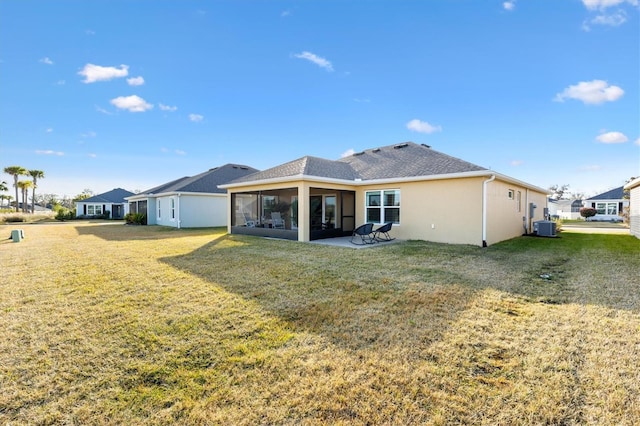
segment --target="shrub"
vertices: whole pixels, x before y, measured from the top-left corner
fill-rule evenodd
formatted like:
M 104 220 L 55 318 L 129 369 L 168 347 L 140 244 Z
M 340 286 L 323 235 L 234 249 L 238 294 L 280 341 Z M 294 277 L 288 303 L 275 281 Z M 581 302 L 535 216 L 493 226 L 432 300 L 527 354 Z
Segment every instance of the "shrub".
M 3 217 L 3 221 L 6 223 L 26 222 L 27 220 L 25 216 L 17 214 L 13 215 L 7 215 Z
M 597 210 L 593 208 L 588 207 L 584 207 L 580 209 L 580 215 L 586 219 L 587 220 L 591 217 L 595 216 L 597 214 Z
M 125 215 L 125 220 L 126 224 L 144 225 L 148 224 L 147 223 L 146 215 L 145 215 L 141 213 L 127 213 L 129 214 Z
M 56 214 L 55 219 L 61 221 L 69 220 L 73 220 L 75 217 L 75 210 L 71 210 L 64 208 L 62 208 L 58 210 Z

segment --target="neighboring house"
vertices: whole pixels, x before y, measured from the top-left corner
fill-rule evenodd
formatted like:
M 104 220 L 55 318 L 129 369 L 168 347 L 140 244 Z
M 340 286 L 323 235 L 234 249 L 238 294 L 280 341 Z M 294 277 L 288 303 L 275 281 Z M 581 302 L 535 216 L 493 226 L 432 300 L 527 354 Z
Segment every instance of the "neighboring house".
M 90 197 L 75 203 L 76 209 L 76 216 L 80 218 L 85 217 L 92 217 L 105 215 L 108 212 L 110 218 L 115 219 L 122 219 L 128 212 L 128 204 L 124 198 L 134 195 L 134 193 L 121 188 L 117 188 L 108 192 Z
M 379 225 L 392 221 L 391 236 L 402 239 L 418 239 L 439 242 L 484 246 L 533 232 L 533 222 L 543 219 L 549 193 L 543 189 L 436 151 L 427 146 L 409 142 L 363 151 L 336 161 L 307 156 L 239 179 L 220 187 L 228 190 L 230 198 L 228 227 L 229 233 L 270 236 L 302 241 L 350 235 L 357 226 L 369 222 Z M 280 213 L 285 219 L 284 229 L 274 229 L 272 212 Z
M 621 215 L 623 212 L 625 207 L 629 207 L 629 200 L 624 198 L 624 191 L 623 186 L 621 186 L 608 191 L 585 200 L 583 204 L 586 207 L 591 207 L 597 210 L 597 214 L 589 219 L 591 221 L 613 221 L 620 222 L 623 220 Z
M 630 233 L 636 237 L 640 239 L 640 176 L 626 184 L 623 188 L 625 191 L 629 191 L 629 217 Z
M 583 206 L 582 200 L 577 199 L 571 200 L 559 199 L 561 200 L 548 199 L 548 205 L 549 213 L 550 217 L 555 218 L 571 220 L 580 219 L 580 210 Z
M 226 190 L 220 189 L 218 185 L 229 182 L 235 179 L 257 172 L 259 170 L 243 165 L 227 164 L 190 177 L 184 177 L 164 184 L 127 198 L 132 213 L 141 213 L 147 215 L 147 225 L 159 225 L 180 228 L 205 227 L 225 226 L 227 222 L 227 197 Z

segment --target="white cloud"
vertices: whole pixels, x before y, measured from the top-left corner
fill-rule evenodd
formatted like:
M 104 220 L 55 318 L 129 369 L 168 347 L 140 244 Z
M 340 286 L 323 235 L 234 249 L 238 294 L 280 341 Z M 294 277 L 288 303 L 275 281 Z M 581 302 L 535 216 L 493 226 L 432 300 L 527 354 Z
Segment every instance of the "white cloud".
M 98 112 L 108 115 L 112 115 L 112 113 L 96 105 L 95 107 Z
M 291 11 L 289 10 L 286 10 L 282 11 L 280 16 L 282 17 L 286 17 L 291 16 Z
M 53 65 L 54 63 L 49 57 L 45 57 L 41 59 L 40 58 L 39 62 L 49 65 Z
M 600 165 L 586 165 L 579 168 L 580 171 L 585 171 L 589 172 L 594 171 L 598 171 L 602 170 L 602 166 Z
M 584 22 L 582 28 L 586 31 L 591 31 L 591 25 L 600 25 L 611 26 L 616 27 L 621 25 L 627 21 L 627 15 L 624 10 L 620 10 L 614 13 L 598 15 L 590 20 Z
M 94 153 L 90 153 L 86 155 L 91 158 L 96 158 L 97 156 L 98 155 Z
M 203 116 L 198 114 L 192 114 L 194 113 L 190 114 L 189 115 L 189 120 L 193 122 L 201 122 L 204 118 Z
M 304 59 L 309 61 L 325 69 L 330 72 L 333 72 L 333 67 L 330 61 L 326 59 L 307 51 L 303 51 L 302 53 L 293 55 L 297 58 Z
M 640 137 L 638 138 L 637 138 L 635 142 L 634 141 L 635 145 L 636 145 L 640 146 Z
M 46 133 L 51 133 L 53 132 L 53 128 L 47 128 L 46 131 Z
M 144 84 L 145 82 L 143 77 L 139 76 L 138 77 L 134 77 L 130 78 L 127 79 L 127 83 L 131 86 L 139 86 Z
M 56 83 L 56 85 L 65 85 L 66 83 L 66 81 L 64 80 L 58 80 Z
M 186 152 L 182 150 L 176 149 L 175 152 L 178 155 L 186 155 Z
M 510 163 L 510 165 L 515 167 L 519 166 L 523 164 L 523 161 L 521 160 L 512 160 Z
M 352 155 L 355 154 L 355 150 L 353 149 L 348 149 L 348 150 L 341 154 L 341 158 L 344 158 Z
M 38 155 L 49 155 L 64 156 L 64 152 L 55 151 L 51 150 L 37 150 L 34 152 Z
M 503 2 L 503 8 L 506 10 L 510 11 L 514 10 L 515 6 L 515 1 L 507 1 Z
M 623 96 L 624 92 L 620 87 L 609 85 L 605 80 L 595 80 L 588 82 L 580 82 L 576 85 L 572 85 L 564 89 L 563 92 L 557 94 L 553 101 L 564 102 L 565 99 L 574 99 L 579 100 L 586 104 L 600 104 L 604 102 L 609 102 L 614 101 Z
M 353 101 L 359 103 L 370 103 L 371 101 L 370 99 L 366 98 L 354 98 Z
M 89 29 L 85 31 L 85 34 L 88 35 L 92 36 L 96 34 L 95 31 Z
M 617 6 L 623 3 L 628 3 L 634 6 L 638 6 L 638 0 L 582 0 L 585 7 L 589 10 L 604 10 L 610 7 Z
M 622 133 L 615 131 L 603 133 L 596 137 L 596 140 L 602 143 L 607 144 L 611 144 L 624 143 L 628 141 L 628 137 Z
M 160 110 L 164 111 L 168 111 L 173 112 L 177 110 L 177 107 L 175 106 L 171 106 L 165 105 L 161 103 L 159 103 L 159 106 Z
M 153 105 L 148 103 L 143 99 L 136 95 L 126 97 L 122 96 L 112 99 L 110 103 L 120 109 L 124 109 L 133 112 L 143 112 L 153 108 Z
M 421 121 L 417 119 L 413 119 L 407 123 L 406 127 L 410 130 L 422 133 L 430 134 L 436 132 L 442 131 L 442 127 L 438 125 L 435 126 L 425 121 Z
M 99 81 L 107 81 L 116 78 L 126 77 L 128 74 L 128 65 L 120 65 L 120 68 L 112 67 L 107 67 L 91 64 L 86 64 L 82 70 L 77 73 L 86 78 L 82 81 L 85 83 L 91 83 Z
M 80 137 L 87 138 L 95 138 L 97 135 L 97 133 L 93 131 L 89 131 L 80 135 L 82 136 Z

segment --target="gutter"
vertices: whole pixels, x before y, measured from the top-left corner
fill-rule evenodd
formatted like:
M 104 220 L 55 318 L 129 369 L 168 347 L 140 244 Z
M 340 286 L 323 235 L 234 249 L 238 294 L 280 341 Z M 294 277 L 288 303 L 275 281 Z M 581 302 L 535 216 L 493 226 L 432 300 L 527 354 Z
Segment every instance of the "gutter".
M 482 247 L 487 247 L 487 240 L 486 242 L 487 236 L 487 184 L 495 180 L 497 175 L 493 174 L 488 180 L 483 181 L 482 202 Z

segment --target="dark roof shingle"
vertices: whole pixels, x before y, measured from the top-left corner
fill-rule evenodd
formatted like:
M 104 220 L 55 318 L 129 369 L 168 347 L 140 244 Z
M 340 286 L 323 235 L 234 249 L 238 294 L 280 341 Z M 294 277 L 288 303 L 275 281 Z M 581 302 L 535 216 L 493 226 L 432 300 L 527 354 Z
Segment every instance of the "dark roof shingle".
M 233 164 L 225 164 L 225 165 L 211 169 L 207 171 L 191 177 L 183 177 L 145 191 L 139 195 L 149 194 L 147 195 L 175 192 L 212 193 L 226 193 L 226 190 L 218 188 L 218 186 L 232 181 L 246 175 L 253 174 L 259 170 L 248 166 Z
M 121 188 L 116 188 L 112 190 L 101 194 L 95 195 L 86 199 L 79 201 L 85 203 L 124 203 L 126 202 L 125 198 L 135 195 L 133 192 L 128 191 Z

